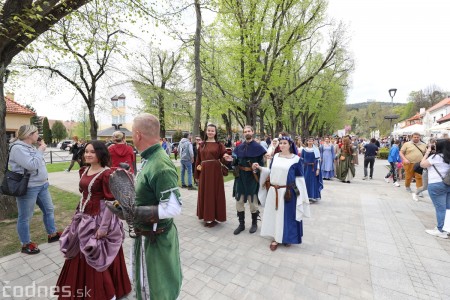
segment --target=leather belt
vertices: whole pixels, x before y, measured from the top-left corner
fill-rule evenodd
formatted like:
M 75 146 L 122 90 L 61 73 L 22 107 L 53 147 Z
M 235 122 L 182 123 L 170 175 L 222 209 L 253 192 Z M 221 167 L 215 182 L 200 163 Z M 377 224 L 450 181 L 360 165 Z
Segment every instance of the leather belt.
M 290 186 L 288 185 L 275 185 L 271 184 L 269 185 L 275 188 L 275 191 L 276 199 L 275 206 L 276 210 L 278 210 L 278 189 L 282 188 L 286 188 Z
M 247 167 L 239 166 L 239 169 L 245 171 L 252 171 L 253 173 L 253 169 L 251 167 Z
M 156 236 L 164 233 L 167 232 L 170 227 L 170 226 L 166 227 L 157 228 L 156 231 L 148 230 L 141 230 L 137 228 L 135 228 L 135 232 L 136 236 L 144 236 L 149 238 L 151 243 L 154 243 L 156 240 Z

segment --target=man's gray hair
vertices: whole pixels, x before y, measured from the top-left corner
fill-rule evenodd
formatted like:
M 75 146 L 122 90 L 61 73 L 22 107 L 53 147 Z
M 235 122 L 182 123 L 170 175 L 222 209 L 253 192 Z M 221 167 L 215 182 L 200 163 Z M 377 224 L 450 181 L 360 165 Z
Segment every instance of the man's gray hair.
M 148 113 L 144 113 L 135 117 L 133 121 L 134 128 L 132 128 L 136 131 L 140 131 L 143 135 L 150 137 L 159 137 L 160 127 L 160 123 L 156 116 L 153 115 Z

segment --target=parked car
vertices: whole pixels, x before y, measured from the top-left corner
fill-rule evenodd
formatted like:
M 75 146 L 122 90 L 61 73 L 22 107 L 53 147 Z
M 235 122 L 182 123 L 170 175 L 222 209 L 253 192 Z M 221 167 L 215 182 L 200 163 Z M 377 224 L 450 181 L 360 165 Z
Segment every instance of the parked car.
M 73 142 L 72 140 L 64 140 L 60 142 L 59 142 L 57 146 L 57 148 L 61 149 L 62 150 L 69 150 L 69 152 L 72 146 Z

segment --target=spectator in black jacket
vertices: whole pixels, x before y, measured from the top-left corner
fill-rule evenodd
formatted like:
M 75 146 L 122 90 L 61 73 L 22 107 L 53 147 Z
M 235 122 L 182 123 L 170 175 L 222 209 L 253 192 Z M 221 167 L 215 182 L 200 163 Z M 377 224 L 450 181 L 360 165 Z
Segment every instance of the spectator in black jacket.
M 369 178 L 372 179 L 373 177 L 373 168 L 376 155 L 377 157 L 379 147 L 375 144 L 377 139 L 373 138 L 370 141 L 370 143 L 365 145 L 364 147 L 365 151 L 364 156 L 364 175 L 363 180 L 369 179 L 368 178 L 368 170 L 367 170 L 369 163 L 370 165 L 370 176 Z

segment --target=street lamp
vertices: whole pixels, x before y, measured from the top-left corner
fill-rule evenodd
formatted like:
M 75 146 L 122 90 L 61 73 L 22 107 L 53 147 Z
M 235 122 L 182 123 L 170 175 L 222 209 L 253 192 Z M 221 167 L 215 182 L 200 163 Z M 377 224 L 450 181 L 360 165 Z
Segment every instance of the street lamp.
M 397 90 L 396 88 L 391 88 L 393 89 L 389 89 L 389 91 L 388 91 L 391 98 L 391 103 L 393 108 L 393 99 L 395 95 Z
M 394 113 L 393 108 L 393 99 L 396 93 L 397 89 L 396 88 L 392 88 L 388 90 L 389 94 L 391 98 L 392 109 L 392 113 Z M 390 121 L 390 133 L 392 133 L 392 120 L 394 120 L 398 118 L 398 115 L 397 115 L 394 114 L 383 117 L 386 119 L 389 119 Z

